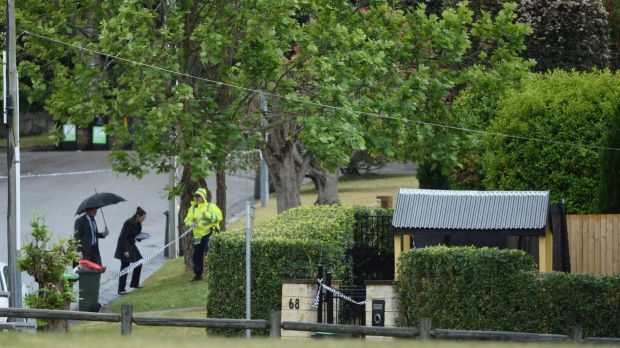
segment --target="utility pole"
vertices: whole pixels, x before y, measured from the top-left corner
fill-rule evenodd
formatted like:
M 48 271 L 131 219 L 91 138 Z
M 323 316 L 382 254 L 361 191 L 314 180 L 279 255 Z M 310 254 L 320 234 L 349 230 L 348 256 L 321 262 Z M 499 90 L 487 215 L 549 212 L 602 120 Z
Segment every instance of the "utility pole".
M 8 287 L 11 295 L 9 301 L 10 307 L 15 308 L 22 308 L 21 282 L 21 275 L 18 271 L 17 266 L 17 257 L 18 253 L 17 248 L 18 243 L 17 239 L 19 235 L 17 221 L 18 176 L 17 169 L 19 166 L 19 133 L 18 84 L 16 57 L 16 40 L 15 17 L 15 9 L 14 0 L 7 0 L 7 4 L 6 41 L 5 45 L 7 52 L 7 74 L 5 79 L 6 93 L 4 97 L 6 101 L 7 125 L 7 151 L 8 185 L 7 234 L 9 281 Z

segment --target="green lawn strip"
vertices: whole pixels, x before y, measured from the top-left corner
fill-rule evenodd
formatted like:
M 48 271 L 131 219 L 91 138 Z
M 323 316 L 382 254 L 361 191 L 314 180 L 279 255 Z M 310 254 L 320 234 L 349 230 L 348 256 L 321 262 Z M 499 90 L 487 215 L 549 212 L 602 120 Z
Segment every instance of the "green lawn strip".
M 133 324 L 132 327 L 132 334 L 148 336 L 153 335 L 194 336 L 205 336 L 205 329 L 201 328 L 172 327 L 154 326 L 142 326 Z M 109 336 L 120 335 L 121 330 L 120 323 L 90 322 L 84 321 L 70 328 L 70 334 L 83 334 Z M 200 311 L 198 312 L 172 313 L 134 313 L 134 316 L 155 317 L 193 318 L 206 318 L 206 311 Z
M 184 272 L 184 261 L 182 257 L 167 262 L 149 278 L 144 283 L 144 288 L 135 290 L 128 294 L 123 296 L 109 306 L 109 310 L 120 313 L 121 304 L 132 304 L 134 312 L 140 312 L 197 307 L 203 307 L 206 305 L 207 287 L 207 282 L 205 281 L 194 283 L 189 283 L 194 274 Z
M 115 332 L 76 332 L 68 334 L 39 334 L 35 335 L 14 333 L 0 333 L 0 346 L 7 347 L 88 348 L 133 347 L 163 348 L 176 347 L 190 348 L 199 347 L 222 348 L 235 348 L 239 347 L 252 348 L 290 348 L 292 343 L 297 348 L 422 348 L 472 348 L 476 347 L 489 348 L 493 347 L 506 348 L 524 348 L 524 343 L 482 342 L 453 342 L 437 341 L 421 342 L 416 340 L 400 339 L 395 340 L 389 339 L 384 340 L 370 339 L 366 340 L 360 339 L 291 339 L 273 340 L 266 338 L 253 338 L 249 340 L 242 338 L 205 337 L 203 329 L 201 335 L 183 334 L 180 328 L 170 328 L 179 334 L 174 334 L 160 327 L 155 327 L 156 331 L 140 332 L 135 325 L 131 336 L 120 336 L 120 328 Z M 528 343 L 526 348 L 561 347 L 566 346 L 566 343 L 546 344 Z M 604 347 L 600 345 L 590 345 L 582 344 L 579 348 Z
M 43 150 L 48 149 L 54 149 L 55 145 L 49 135 L 45 134 L 40 135 L 20 137 L 20 148 L 25 150 L 26 149 L 39 149 Z M 0 141 L 0 148 L 6 148 L 6 138 L 2 138 Z

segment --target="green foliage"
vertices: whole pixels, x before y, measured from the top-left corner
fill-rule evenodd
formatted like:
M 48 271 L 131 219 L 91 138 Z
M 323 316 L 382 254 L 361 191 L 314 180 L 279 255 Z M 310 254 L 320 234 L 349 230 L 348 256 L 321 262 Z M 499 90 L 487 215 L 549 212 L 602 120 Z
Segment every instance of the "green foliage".
M 521 251 L 466 247 L 452 248 L 442 246 L 416 249 L 403 254 L 400 259 L 398 287 L 400 302 L 401 324 L 405 326 L 417 326 L 419 317 L 432 317 L 434 327 L 450 329 L 466 329 L 507 330 L 536 332 L 541 325 L 536 312 L 532 310 L 536 287 L 531 284 L 525 271 L 534 271 L 534 264 L 530 256 Z
M 38 284 L 38 289 L 33 293 L 29 293 L 25 298 L 25 303 L 29 308 L 52 309 L 69 309 L 69 305 L 75 298 L 71 283 L 64 277 L 66 271 L 78 257 L 75 242 L 66 240 L 53 241 L 51 234 L 42 217 L 36 215 L 31 224 L 32 230 L 32 242 L 22 247 L 21 256 L 18 261 L 18 268 L 33 277 Z
M 409 326 L 416 325 L 419 317 L 432 317 L 434 327 L 454 329 L 522 331 L 545 333 L 570 334 L 573 326 L 582 324 L 585 336 L 620 337 L 620 276 L 611 276 L 557 273 L 540 273 L 534 271 L 531 257 L 520 251 L 465 247 L 452 248 L 444 247 L 430 247 L 410 251 L 401 255 L 398 286 L 400 297 L 401 324 Z
M 601 156 L 601 166 L 600 173 L 601 181 L 599 187 L 599 203 L 598 208 L 601 213 L 620 213 L 620 151 L 608 150 L 603 150 Z M 620 101 L 611 122 L 610 127 L 605 138 L 605 146 L 612 148 L 620 148 Z
M 349 277 L 350 266 L 345 263 L 345 251 L 352 246 L 354 219 L 356 208 L 335 206 L 309 206 L 289 209 L 267 222 L 257 225 L 253 231 L 251 252 L 252 268 L 252 319 L 269 319 L 271 311 L 280 310 L 281 298 L 281 279 L 288 278 L 314 279 L 319 265 L 323 265 L 333 271 L 335 280 Z M 210 248 L 207 259 L 209 292 L 207 299 L 208 317 L 245 318 L 245 230 L 239 230 L 217 234 L 210 239 Z
M 590 73 L 556 71 L 546 75 L 534 74 L 524 80 L 520 89 L 509 91 L 499 104 L 499 114 L 490 127 L 489 131 L 548 140 L 604 146 L 606 130 L 610 128 L 613 116 L 620 101 L 620 74 L 613 75 L 607 71 L 597 71 Z M 600 151 L 577 146 L 564 146 L 491 135 L 486 138 L 486 151 L 483 158 L 484 182 L 486 188 L 505 190 L 550 190 L 553 201 L 566 200 L 569 213 L 597 213 L 598 191 L 600 172 Z
M 534 31 L 527 43 L 528 48 L 527 55 L 537 61 L 536 70 L 541 71 L 551 70 L 556 68 L 584 70 L 588 71 L 594 68 L 604 68 L 609 67 L 610 52 L 609 48 L 608 15 L 601 0 L 587 0 L 583 1 L 567 0 L 521 0 L 519 8 L 520 19 L 530 24 Z

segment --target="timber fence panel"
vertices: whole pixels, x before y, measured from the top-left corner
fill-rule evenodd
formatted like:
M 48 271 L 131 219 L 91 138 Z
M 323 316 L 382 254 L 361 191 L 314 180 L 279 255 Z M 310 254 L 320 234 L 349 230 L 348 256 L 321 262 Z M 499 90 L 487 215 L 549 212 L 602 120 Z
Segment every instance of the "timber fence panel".
M 620 274 L 620 214 L 602 214 L 598 215 L 567 215 L 567 223 L 571 264 L 571 272 L 578 273 L 601 274 Z

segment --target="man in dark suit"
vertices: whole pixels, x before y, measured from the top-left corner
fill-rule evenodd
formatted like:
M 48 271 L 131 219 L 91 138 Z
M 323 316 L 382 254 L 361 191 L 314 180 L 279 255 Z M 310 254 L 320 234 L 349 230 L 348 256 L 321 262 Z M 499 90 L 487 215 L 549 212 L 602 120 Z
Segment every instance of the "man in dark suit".
M 96 224 L 95 217 L 98 209 L 94 208 L 93 209 L 89 209 L 75 221 L 74 230 L 74 238 L 78 241 L 78 245 L 77 249 L 79 258 L 89 260 L 100 265 L 102 265 L 101 257 L 98 245 L 98 238 L 104 238 L 109 235 L 109 231 L 106 226 L 103 233 L 99 232 Z

